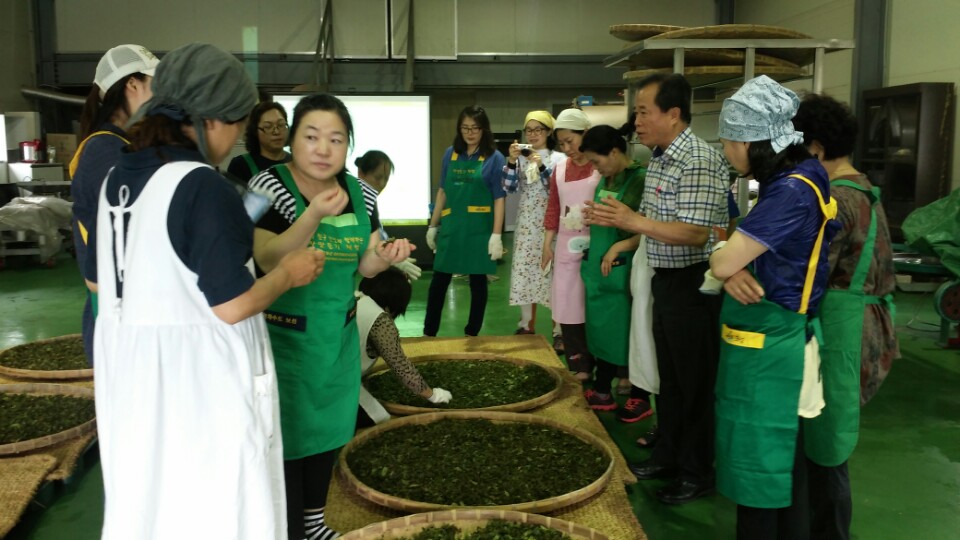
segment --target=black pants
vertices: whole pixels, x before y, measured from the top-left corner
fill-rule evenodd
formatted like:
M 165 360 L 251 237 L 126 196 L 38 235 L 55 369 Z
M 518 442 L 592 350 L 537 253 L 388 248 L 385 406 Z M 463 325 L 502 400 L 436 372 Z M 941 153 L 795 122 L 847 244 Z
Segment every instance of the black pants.
M 446 294 L 452 278 L 452 274 L 434 271 L 429 288 L 423 332 L 425 336 L 436 336 L 438 331 Z M 468 322 L 464 330 L 465 335 L 472 336 L 478 335 L 482 327 L 488 296 L 488 280 L 486 274 L 469 274 L 471 297 L 471 301 Z
M 568 368 L 570 360 L 576 360 L 585 361 L 592 365 L 592 358 L 589 353 L 587 346 L 585 324 L 565 324 L 561 323 L 561 331 L 564 342 L 565 352 L 565 356 L 568 362 Z M 570 370 L 575 370 L 571 366 Z
M 338 449 L 329 451 L 299 459 L 284 461 L 284 472 L 286 488 L 288 532 L 288 540 L 301 540 L 305 539 L 304 516 L 304 509 L 320 509 L 326 505 L 327 495 L 331 481 Z
M 651 459 L 659 465 L 676 468 L 681 479 L 702 483 L 713 483 L 714 439 L 714 391 L 719 355 L 719 320 L 720 296 L 704 295 L 698 291 L 709 263 L 704 262 L 678 269 L 656 269 L 651 285 L 654 300 L 653 317 L 653 331 L 661 383 L 657 409 L 660 437 Z
M 798 432 L 792 477 L 792 505 L 785 508 L 757 508 L 737 505 L 737 540 L 823 540 L 828 537 L 811 535 L 809 497 L 806 467 L 807 461 L 804 455 L 802 425 Z
M 809 494 L 811 538 L 818 540 L 849 540 L 852 517 L 852 499 L 847 461 L 836 467 L 823 467 L 807 459 L 807 472 L 809 480 Z
M 87 362 L 90 367 L 93 367 L 94 361 L 94 356 L 93 347 L 95 328 L 95 318 L 93 314 L 92 297 L 88 291 L 82 314 L 82 336 Z
M 594 381 L 593 388 L 596 392 L 603 394 L 610 394 L 611 392 L 613 378 L 617 376 L 618 366 L 599 358 L 595 358 L 596 362 L 596 376 Z

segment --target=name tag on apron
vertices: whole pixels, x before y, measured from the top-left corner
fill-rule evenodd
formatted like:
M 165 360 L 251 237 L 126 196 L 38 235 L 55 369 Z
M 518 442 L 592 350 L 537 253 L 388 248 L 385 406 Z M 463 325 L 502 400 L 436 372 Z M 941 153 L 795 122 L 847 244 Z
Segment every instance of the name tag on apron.
M 264 310 L 264 316 L 266 323 L 279 327 L 302 332 L 306 331 L 307 319 L 306 315 L 299 315 L 289 314 L 268 310 Z
M 721 336 L 724 341 L 731 345 L 749 348 L 762 349 L 764 345 L 765 335 L 760 333 L 738 330 L 729 327 L 723 323 Z

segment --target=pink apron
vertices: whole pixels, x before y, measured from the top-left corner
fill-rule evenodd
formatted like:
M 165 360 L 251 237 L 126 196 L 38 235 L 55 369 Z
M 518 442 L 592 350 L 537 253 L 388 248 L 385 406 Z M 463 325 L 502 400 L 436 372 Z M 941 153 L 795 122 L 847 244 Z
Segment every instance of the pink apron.
M 584 285 L 580 275 L 580 267 L 583 250 L 589 246 L 589 227 L 580 224 L 579 228 L 569 228 L 571 217 L 582 211 L 584 201 L 592 200 L 597 186 L 600 180 L 600 175 L 595 169 L 588 178 L 571 182 L 565 182 L 566 169 L 573 161 L 568 159 L 555 171 L 561 218 L 554 253 L 553 276 L 551 291 L 551 305 L 553 320 L 562 324 L 581 324 L 585 323 Z

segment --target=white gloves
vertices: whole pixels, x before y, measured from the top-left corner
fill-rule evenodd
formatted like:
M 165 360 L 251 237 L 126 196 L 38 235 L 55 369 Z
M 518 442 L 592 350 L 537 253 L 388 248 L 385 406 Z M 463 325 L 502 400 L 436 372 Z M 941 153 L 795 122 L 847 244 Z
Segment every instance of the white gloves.
M 448 391 L 444 389 L 437 387 L 432 387 L 432 395 L 427 399 L 432 403 L 436 404 L 447 403 L 452 399 L 452 394 Z
M 699 291 L 703 294 L 714 296 L 715 295 L 719 295 L 723 289 L 724 281 L 718 279 L 713 275 L 711 270 L 708 269 L 704 274 L 704 280 L 699 289 Z
M 421 276 L 422 270 L 415 263 L 416 259 L 412 258 L 408 258 L 403 261 L 393 264 L 394 267 L 402 271 L 410 281 L 415 281 Z
M 426 241 L 429 248 L 435 253 L 437 249 L 436 238 L 438 231 L 436 226 L 430 226 L 426 234 Z
M 492 261 L 495 261 L 503 257 L 503 246 L 501 238 L 501 234 L 493 233 L 488 242 L 488 253 L 490 256 Z

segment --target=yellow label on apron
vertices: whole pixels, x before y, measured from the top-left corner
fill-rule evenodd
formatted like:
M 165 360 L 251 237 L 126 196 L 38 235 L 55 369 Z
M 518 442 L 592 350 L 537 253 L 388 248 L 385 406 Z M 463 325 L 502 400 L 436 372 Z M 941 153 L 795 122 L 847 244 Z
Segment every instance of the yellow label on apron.
M 491 206 L 468 206 L 467 209 L 468 213 L 487 213 L 491 212 Z
M 765 335 L 761 333 L 737 330 L 729 327 L 723 323 L 721 337 L 727 343 L 736 346 L 758 349 L 762 349 L 764 345 Z

